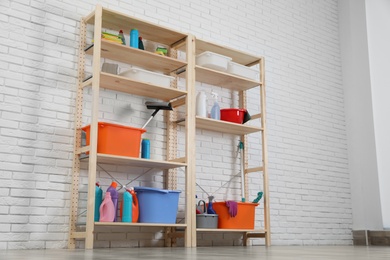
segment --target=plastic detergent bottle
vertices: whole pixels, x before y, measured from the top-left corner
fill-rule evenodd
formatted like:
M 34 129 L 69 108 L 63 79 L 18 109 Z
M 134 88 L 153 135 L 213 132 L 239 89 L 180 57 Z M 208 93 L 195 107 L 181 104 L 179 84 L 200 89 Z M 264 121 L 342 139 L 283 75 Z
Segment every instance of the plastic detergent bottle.
M 124 38 L 123 30 L 120 30 L 119 33 L 119 35 L 122 41 L 122 45 L 126 45 L 125 36 Z
M 101 188 L 100 187 L 99 183 L 97 181 L 95 189 L 95 204 L 94 217 L 94 221 L 97 222 L 99 221 L 100 217 L 100 206 L 102 202 L 102 198 L 103 192 Z
M 216 120 L 220 120 L 220 107 L 218 103 L 218 94 L 214 92 L 211 93 L 213 98 L 214 98 L 214 104 L 211 110 L 210 116 L 211 118 Z
M 150 159 L 150 140 L 148 139 L 142 139 L 141 146 L 141 158 Z
M 133 198 L 132 194 L 130 192 L 127 188 L 123 195 L 122 208 L 121 206 L 122 214 L 122 222 L 132 222 L 132 214 Z
M 101 205 L 100 206 L 100 217 L 99 221 L 102 222 L 113 222 L 115 217 L 115 209 L 114 204 L 112 201 L 111 194 L 110 192 L 106 192 L 105 197 Z
M 112 221 L 116 222 L 117 211 L 118 209 L 118 200 L 119 194 L 117 190 L 116 191 L 117 183 L 114 181 L 113 181 L 110 186 L 107 190 L 110 194 L 112 201 L 113 202 L 115 211 L 114 212 L 114 220 Z
M 142 50 L 144 50 L 144 45 L 142 39 L 142 37 L 139 37 L 139 42 L 138 46 L 139 44 L 138 48 Z
M 131 189 L 130 192 L 133 198 L 132 203 L 132 222 L 134 223 L 138 222 L 139 214 L 139 206 L 137 197 L 135 192 L 134 189 Z
M 199 116 L 203 117 L 207 117 L 207 99 L 206 95 L 204 91 L 200 91 L 197 95 L 196 104 L 196 115 Z
M 137 29 L 132 29 L 130 32 L 130 46 L 138 49 L 139 45 L 139 34 Z

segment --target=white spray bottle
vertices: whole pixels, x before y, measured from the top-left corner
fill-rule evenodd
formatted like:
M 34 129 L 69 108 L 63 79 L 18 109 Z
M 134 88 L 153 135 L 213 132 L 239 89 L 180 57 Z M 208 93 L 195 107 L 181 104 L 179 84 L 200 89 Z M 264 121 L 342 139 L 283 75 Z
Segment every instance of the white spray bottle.
M 196 108 L 196 114 L 197 116 L 206 117 L 207 115 L 207 99 L 206 95 L 204 91 L 200 91 L 197 96 L 196 103 L 197 101 Z

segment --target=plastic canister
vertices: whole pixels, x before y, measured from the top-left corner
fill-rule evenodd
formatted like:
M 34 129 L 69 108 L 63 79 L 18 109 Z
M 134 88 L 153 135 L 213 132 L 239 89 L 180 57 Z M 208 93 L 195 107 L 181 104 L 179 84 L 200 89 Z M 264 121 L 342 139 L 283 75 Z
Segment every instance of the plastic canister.
M 117 183 L 114 181 L 113 181 L 110 186 L 107 190 L 108 193 L 109 191 L 111 198 L 111 199 L 114 205 L 114 220 L 112 221 L 116 222 L 116 219 L 118 207 L 118 200 L 119 194 L 117 190 L 116 191 Z
M 134 190 L 132 189 L 131 188 L 130 192 L 133 198 L 132 203 L 132 222 L 134 223 L 138 222 L 139 216 L 139 208 L 138 199 Z
M 150 140 L 148 139 L 142 139 L 141 150 L 141 158 L 150 159 Z
M 132 29 L 130 32 L 130 46 L 138 49 L 139 47 L 139 33 L 137 29 Z
M 100 217 L 100 206 L 102 202 L 103 191 L 102 190 L 100 187 L 99 183 L 97 181 L 95 189 L 95 200 L 94 221 L 97 222 L 99 221 Z
M 133 201 L 133 197 L 129 190 L 126 189 L 126 190 L 123 195 L 122 208 L 121 206 L 122 212 L 122 222 L 132 222 L 132 213 Z
M 115 217 L 115 209 L 114 204 L 112 201 L 111 194 L 110 192 L 106 192 L 105 197 L 101 205 L 99 210 L 100 212 L 100 217 L 99 221 L 102 222 L 113 222 Z
M 200 91 L 197 95 L 196 104 L 196 115 L 199 116 L 203 117 L 207 117 L 207 97 L 204 91 Z

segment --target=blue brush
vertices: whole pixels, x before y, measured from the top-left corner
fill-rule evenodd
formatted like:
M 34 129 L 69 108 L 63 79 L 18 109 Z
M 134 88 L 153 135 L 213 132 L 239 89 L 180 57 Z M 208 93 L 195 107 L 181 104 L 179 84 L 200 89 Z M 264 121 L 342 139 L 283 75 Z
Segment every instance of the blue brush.
M 256 199 L 253 200 L 253 203 L 258 203 L 261 199 L 263 195 L 263 192 L 258 192 L 257 195 Z

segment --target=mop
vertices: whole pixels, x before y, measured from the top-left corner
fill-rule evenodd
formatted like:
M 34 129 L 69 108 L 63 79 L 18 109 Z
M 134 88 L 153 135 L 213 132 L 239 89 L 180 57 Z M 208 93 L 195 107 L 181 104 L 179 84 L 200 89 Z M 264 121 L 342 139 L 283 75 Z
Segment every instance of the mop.
M 151 116 L 148 120 L 142 127 L 143 130 L 147 125 L 154 117 L 160 110 L 173 110 L 173 109 L 170 102 L 158 102 L 149 101 L 145 102 L 145 106 L 146 105 L 148 109 L 155 109 Z

